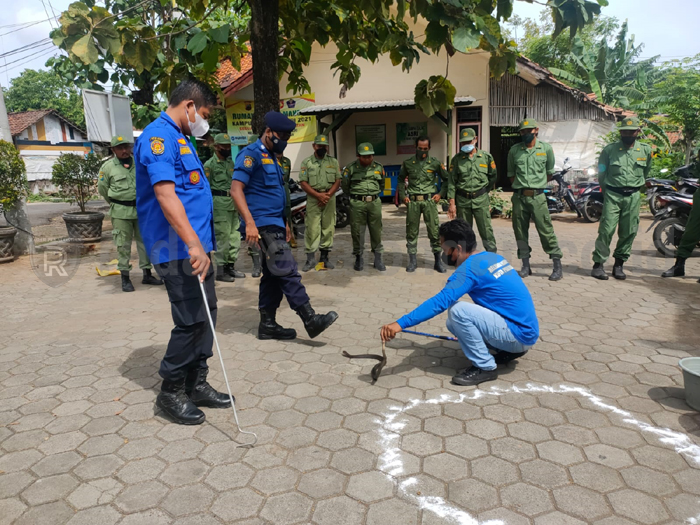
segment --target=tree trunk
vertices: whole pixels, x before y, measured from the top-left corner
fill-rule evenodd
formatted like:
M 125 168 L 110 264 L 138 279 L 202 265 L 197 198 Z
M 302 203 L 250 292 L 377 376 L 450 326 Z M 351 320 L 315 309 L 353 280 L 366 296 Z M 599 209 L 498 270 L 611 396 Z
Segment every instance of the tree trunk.
M 264 129 L 264 115 L 269 111 L 279 111 L 278 47 L 279 5 L 279 0 L 248 0 L 251 10 L 251 35 L 250 39 L 253 63 L 254 101 L 254 112 L 252 122 L 253 133 L 260 134 Z

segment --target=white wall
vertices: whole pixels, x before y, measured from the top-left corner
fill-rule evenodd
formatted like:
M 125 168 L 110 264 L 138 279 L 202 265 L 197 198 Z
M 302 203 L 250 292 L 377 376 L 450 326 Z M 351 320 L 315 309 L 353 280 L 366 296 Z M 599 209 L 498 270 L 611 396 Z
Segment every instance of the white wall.
M 17 137 L 20 140 L 30 140 L 28 130 L 31 129 L 32 135 L 31 140 L 37 141 L 42 140 L 48 141 L 54 144 L 64 142 L 61 126 L 61 120 L 52 115 L 48 115 L 43 118 L 46 139 L 40 139 L 39 136 L 36 123 L 32 125 L 20 133 Z M 76 142 L 81 143 L 87 141 L 77 129 L 73 127 L 73 140 L 70 136 L 70 126 L 64 123 L 66 134 L 66 138 L 65 142 Z
M 610 121 L 599 122 L 584 120 L 572 120 L 574 121 L 540 122 L 539 138 L 544 141 L 550 143 L 554 151 L 557 166 L 563 166 L 565 158 L 569 157 L 569 162 L 574 170 L 585 169 L 592 166 L 597 167 L 597 142 L 603 136 L 616 128 L 615 123 Z

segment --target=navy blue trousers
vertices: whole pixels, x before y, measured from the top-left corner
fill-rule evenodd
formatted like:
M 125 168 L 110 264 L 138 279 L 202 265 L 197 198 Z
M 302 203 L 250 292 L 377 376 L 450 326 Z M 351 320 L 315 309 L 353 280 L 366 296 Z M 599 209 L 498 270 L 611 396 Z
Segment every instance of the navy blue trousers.
M 286 240 L 286 229 L 276 226 L 266 226 L 259 228 L 260 240 L 262 251 L 262 275 L 259 290 L 259 309 L 276 310 L 280 306 L 283 296 L 287 298 L 290 308 L 295 311 L 302 306 L 310 301 L 305 289 L 301 282 L 301 276 L 290 247 Z

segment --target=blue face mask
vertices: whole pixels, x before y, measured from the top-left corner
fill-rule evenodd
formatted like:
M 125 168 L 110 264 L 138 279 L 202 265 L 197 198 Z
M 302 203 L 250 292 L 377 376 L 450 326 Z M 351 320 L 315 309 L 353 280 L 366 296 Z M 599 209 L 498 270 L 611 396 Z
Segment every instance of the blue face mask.
M 474 149 L 476 147 L 472 144 L 469 144 L 462 146 L 461 151 L 465 153 L 471 153 Z

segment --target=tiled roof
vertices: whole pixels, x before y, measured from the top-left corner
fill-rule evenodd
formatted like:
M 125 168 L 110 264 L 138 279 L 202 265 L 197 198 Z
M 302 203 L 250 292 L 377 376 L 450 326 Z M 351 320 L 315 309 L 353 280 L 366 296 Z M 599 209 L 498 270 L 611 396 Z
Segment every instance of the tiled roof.
M 219 68 L 215 74 L 221 88 L 224 89 L 228 87 L 246 73 L 252 69 L 252 54 L 247 54 L 242 57 L 241 62 L 241 67 L 240 71 L 236 70 L 229 59 L 222 60 Z
M 49 114 L 51 114 L 62 121 L 81 132 L 84 136 L 86 132 L 61 115 L 59 112 L 53 109 L 44 109 L 42 110 L 34 110 L 22 112 L 8 113 L 8 118 L 12 137 L 17 135 Z

